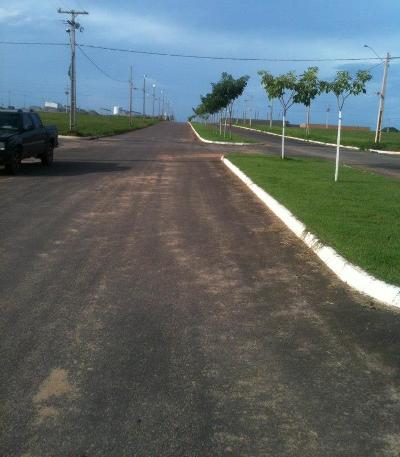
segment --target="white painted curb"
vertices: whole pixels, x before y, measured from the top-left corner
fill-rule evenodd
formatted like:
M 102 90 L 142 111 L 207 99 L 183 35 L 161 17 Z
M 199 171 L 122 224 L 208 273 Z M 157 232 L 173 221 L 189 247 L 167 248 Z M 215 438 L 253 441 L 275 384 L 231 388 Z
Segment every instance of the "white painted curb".
M 232 142 L 214 141 L 208 140 L 201 137 L 190 122 L 188 122 L 189 125 L 195 134 L 197 138 L 201 141 L 205 143 L 222 145 L 237 146 L 244 146 L 253 145 L 257 143 L 244 143 Z
M 379 154 L 396 155 L 400 155 L 400 151 L 391 151 L 379 150 L 371 149 L 368 151 L 374 152 Z
M 71 139 L 76 140 L 81 139 L 86 137 L 73 136 L 71 135 L 58 135 L 58 138 L 63 139 Z
M 66 135 L 58 135 L 58 139 L 59 138 L 62 140 L 92 140 L 99 137 L 88 136 L 84 136 Z
M 281 219 L 283 223 L 313 251 L 340 279 L 356 290 L 388 305 L 400 307 L 400 288 L 386 283 L 373 277 L 359 267 L 350 263 L 336 252 L 333 248 L 323 245 L 314 234 L 307 231 L 306 226 L 300 221 L 286 208 L 264 190 L 257 185 L 237 167 L 222 155 L 221 159 L 226 166 L 249 187 L 252 191 L 275 215 Z
M 317 144 L 335 147 L 338 146 L 334 143 L 327 143 L 314 140 L 308 140 L 296 137 L 290 136 L 285 136 L 285 138 L 304 142 L 309 143 Z M 282 137 L 282 135 L 276 133 L 264 131 L 253 128 L 238 125 L 234 124 L 233 126 L 239 128 L 252 131 L 263 134 L 275 136 Z M 368 149 L 367 151 L 376 153 L 381 154 L 396 155 L 400 155 L 400 151 L 389 151 L 373 149 Z M 361 151 L 361 149 L 357 147 L 351 146 L 341 145 L 340 147 L 342 148 Z

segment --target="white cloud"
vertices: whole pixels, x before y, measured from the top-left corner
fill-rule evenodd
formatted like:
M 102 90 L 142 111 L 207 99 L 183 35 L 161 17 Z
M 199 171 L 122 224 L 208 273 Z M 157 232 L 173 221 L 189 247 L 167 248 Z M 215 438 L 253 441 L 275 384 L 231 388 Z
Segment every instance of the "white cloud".
M 0 23 L 4 24 L 15 23 L 19 23 L 24 19 L 24 15 L 22 11 L 14 9 L 8 9 L 1 7 L 0 8 Z

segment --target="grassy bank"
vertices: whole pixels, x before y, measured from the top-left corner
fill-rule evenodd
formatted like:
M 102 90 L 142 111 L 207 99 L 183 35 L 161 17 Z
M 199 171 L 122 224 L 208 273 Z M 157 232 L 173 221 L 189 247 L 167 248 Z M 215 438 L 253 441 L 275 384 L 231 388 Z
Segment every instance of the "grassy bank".
M 107 116 L 83 114 L 77 113 L 77 131 L 73 133 L 78 136 L 91 136 L 112 135 L 126 132 L 146 127 L 154 124 L 158 122 L 158 119 L 146 118 L 134 118 L 134 124 L 131 128 L 129 125 L 129 120 L 127 116 Z M 57 126 L 60 135 L 70 135 L 69 128 L 69 116 L 65 113 L 56 113 L 40 112 L 40 116 L 44 124 L 53 124 Z
M 365 172 L 345 166 L 340 169 L 340 182 L 333 183 L 333 165 L 326 161 L 311 159 L 288 159 L 284 160 L 274 157 L 232 154 L 227 157 L 257 184 L 271 194 L 305 224 L 309 230 L 318 236 L 322 242 L 331 246 L 348 260 L 364 269 L 376 277 L 396 285 L 400 285 L 400 207 L 398 203 L 400 199 L 400 181 L 387 178 L 370 172 Z
M 341 143 L 342 145 L 358 147 L 362 149 L 375 149 L 400 151 L 400 132 L 382 132 L 382 139 L 380 144 L 375 144 L 374 142 L 375 132 L 369 131 L 353 131 L 343 130 Z M 311 129 L 309 137 L 310 140 L 332 143 L 336 143 L 337 133 L 336 129 L 328 128 L 330 129 Z M 269 125 L 261 124 L 253 124 L 251 128 L 263 131 L 280 134 L 282 133 L 282 128 L 278 126 L 269 127 Z M 305 129 L 296 127 L 286 127 L 286 135 L 304 139 L 305 139 Z M 247 123 L 245 126 L 250 127 Z
M 229 137 L 229 132 L 227 131 L 225 139 L 224 136 L 219 134 L 219 126 L 212 124 L 208 124 L 206 125 L 201 123 L 197 123 L 193 122 L 192 125 L 201 137 L 208 140 L 213 141 L 218 141 L 229 142 L 236 143 L 234 142 L 243 143 L 256 143 L 256 141 L 245 137 L 243 137 L 237 134 L 232 134 L 232 138 Z

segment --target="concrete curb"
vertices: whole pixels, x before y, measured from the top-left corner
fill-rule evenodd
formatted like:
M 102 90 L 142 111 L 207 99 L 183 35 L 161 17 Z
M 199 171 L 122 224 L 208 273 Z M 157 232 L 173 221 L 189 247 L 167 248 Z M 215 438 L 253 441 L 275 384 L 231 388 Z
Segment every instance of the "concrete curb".
M 222 155 L 221 159 L 226 166 L 249 187 L 252 192 L 298 237 L 324 262 L 326 266 L 330 269 L 344 282 L 354 289 L 374 299 L 391 306 L 400 307 L 400 288 L 377 279 L 370 275 L 358 266 L 352 264 L 342 257 L 332 248 L 321 243 L 316 236 L 307 230 L 305 225 L 300 221 L 286 208 L 265 191 L 257 185 L 237 167 Z
M 88 140 L 92 138 L 90 137 L 84 137 L 68 135 L 58 135 L 58 138 L 61 139 L 82 140 L 80 139 Z
M 290 136 L 285 136 L 285 138 L 304 142 L 309 143 L 318 144 L 328 146 L 336 147 L 336 143 L 327 143 L 314 140 L 306 140 L 301 138 Z M 282 137 L 282 135 L 277 133 L 269 132 L 264 131 L 248 127 L 241 126 L 237 125 L 232 125 L 235 127 L 256 132 L 268 135 Z M 380 154 L 395 155 L 400 155 L 400 151 L 389 151 L 373 149 L 367 149 L 366 151 Z M 340 147 L 342 148 L 361 151 L 362 149 L 352 146 L 341 145 Z
M 190 122 L 188 122 L 189 125 L 195 134 L 197 138 L 201 141 L 205 143 L 212 144 L 224 145 L 235 146 L 241 146 L 254 145 L 258 143 L 245 143 L 231 142 L 213 141 L 202 138 L 198 133 Z
M 63 139 L 82 140 L 84 140 L 89 141 L 98 139 L 111 137 L 123 134 L 124 133 L 117 133 L 119 134 L 110 135 L 90 136 L 75 136 L 69 135 L 71 136 L 65 135 L 59 135 L 58 138 Z M 128 132 L 123 132 L 126 133 L 130 133 Z
M 395 155 L 400 155 L 400 151 L 391 151 L 379 150 L 371 149 L 368 151 L 378 153 L 378 154 Z

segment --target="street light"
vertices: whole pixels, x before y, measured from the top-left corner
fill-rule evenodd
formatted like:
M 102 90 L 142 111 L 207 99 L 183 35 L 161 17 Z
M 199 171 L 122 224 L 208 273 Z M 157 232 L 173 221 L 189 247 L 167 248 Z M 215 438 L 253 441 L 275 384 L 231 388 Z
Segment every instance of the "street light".
M 378 55 L 376 51 L 370 46 L 364 43 L 364 47 L 370 49 L 384 64 L 384 69 L 381 90 L 378 94 L 379 96 L 379 104 L 377 122 L 376 130 L 375 135 L 375 143 L 379 143 L 381 139 L 382 129 L 382 123 L 384 111 L 384 105 L 386 92 L 387 82 L 388 69 L 391 57 L 388 52 L 385 59 L 384 59 Z
M 161 116 L 161 99 L 163 94 L 163 90 L 160 90 L 160 96 L 158 98 L 158 114 L 160 118 Z
M 146 114 L 146 75 L 144 75 L 143 86 L 143 115 L 145 118 Z
M 329 123 L 328 124 L 328 119 L 330 111 L 330 106 L 328 105 L 326 109 L 326 129 L 328 129 Z
M 152 114 L 153 119 L 155 115 L 155 94 L 156 84 L 154 84 L 152 85 L 153 89 L 153 101 Z

